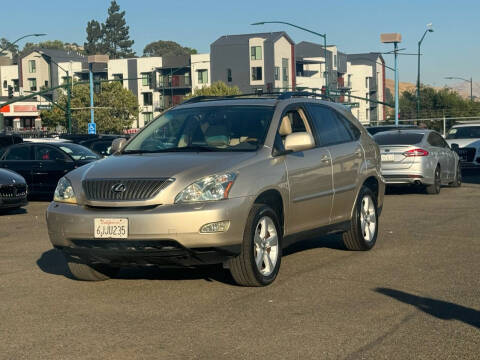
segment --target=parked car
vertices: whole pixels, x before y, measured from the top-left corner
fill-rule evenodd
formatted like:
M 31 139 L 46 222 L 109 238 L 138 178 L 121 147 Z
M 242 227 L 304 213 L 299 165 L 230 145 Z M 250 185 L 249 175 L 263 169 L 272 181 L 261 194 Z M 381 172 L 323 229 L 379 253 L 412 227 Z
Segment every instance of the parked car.
M 27 205 L 28 202 L 27 197 L 27 185 L 25 179 L 20 175 L 10 170 L 4 169 L 0 169 L 0 210 L 9 209 L 15 209 Z
M 432 194 L 438 194 L 442 185 L 461 186 L 461 174 L 458 155 L 452 150 L 440 134 L 433 130 L 421 129 L 411 129 L 409 130 L 396 130 L 378 133 L 373 137 L 380 147 L 381 154 L 382 174 L 387 185 L 399 185 L 412 184 L 425 186 L 427 193 Z
M 458 124 L 453 126 L 449 131 L 446 137 L 447 142 L 458 154 L 460 158 L 460 163 L 463 168 L 473 168 L 480 169 L 480 123 L 466 123 L 464 124 Z
M 0 134 L 0 152 L 7 147 L 11 145 L 23 142 L 23 138 L 17 135 L 14 135 Z
M 124 139 L 113 140 L 113 149 L 116 154 L 73 171 L 60 179 L 52 202 L 46 211 L 50 239 L 55 248 L 62 250 L 73 275 L 81 280 L 104 280 L 116 273 L 119 267 L 134 265 L 169 265 L 192 266 L 222 262 L 238 284 L 246 286 L 263 286 L 273 282 L 280 268 L 282 246 L 295 239 L 320 233 L 342 232 L 346 248 L 354 250 L 370 250 L 377 240 L 379 216 L 383 205 L 384 185 L 380 172 L 380 155 L 378 147 L 359 122 L 341 105 L 286 93 L 278 97 L 214 99 L 195 98 L 162 114 L 149 124 L 123 147 Z
M 379 126 L 367 126 L 366 129 L 372 136 L 380 132 L 387 131 L 395 130 L 410 129 L 414 129 L 419 128 L 418 126 L 414 125 L 397 125 L 399 126 L 393 125 L 381 125 Z
M 68 134 L 62 136 L 63 139 L 68 139 L 68 140 L 86 147 L 90 149 L 103 157 L 111 155 L 111 149 L 112 141 L 117 138 L 123 138 L 128 139 L 128 135 L 101 134 L 97 135 L 78 134 L 66 135 Z
M 73 143 L 51 142 L 46 143 L 38 142 L 24 142 L 24 143 L 12 145 L 6 149 L 0 157 L 0 168 L 12 170 L 24 177 L 29 187 L 29 193 L 36 195 L 53 195 L 54 191 L 59 179 L 67 173 L 72 170 L 88 163 L 100 159 L 99 155 L 84 147 Z

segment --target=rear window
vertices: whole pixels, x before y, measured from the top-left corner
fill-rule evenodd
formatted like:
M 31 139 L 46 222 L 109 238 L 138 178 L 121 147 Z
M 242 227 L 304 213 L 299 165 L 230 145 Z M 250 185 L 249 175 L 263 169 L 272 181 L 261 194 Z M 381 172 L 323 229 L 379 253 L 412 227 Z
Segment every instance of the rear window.
M 410 145 L 417 144 L 421 142 L 425 134 L 419 133 L 412 133 L 408 132 L 408 133 L 404 132 L 392 133 L 387 133 L 383 132 L 377 134 L 373 136 L 374 140 L 376 141 L 378 145 Z

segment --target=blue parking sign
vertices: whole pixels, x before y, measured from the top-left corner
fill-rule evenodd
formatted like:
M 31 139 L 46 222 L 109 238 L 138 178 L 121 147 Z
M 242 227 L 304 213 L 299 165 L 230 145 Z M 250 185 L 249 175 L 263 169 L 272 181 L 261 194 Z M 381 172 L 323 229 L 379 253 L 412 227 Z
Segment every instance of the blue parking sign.
M 96 123 L 88 123 L 88 134 L 96 134 Z

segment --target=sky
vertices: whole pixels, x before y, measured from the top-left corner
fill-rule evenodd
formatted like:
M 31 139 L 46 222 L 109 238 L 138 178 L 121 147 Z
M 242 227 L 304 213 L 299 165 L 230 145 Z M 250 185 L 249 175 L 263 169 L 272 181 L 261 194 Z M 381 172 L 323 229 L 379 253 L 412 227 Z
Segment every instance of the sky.
M 380 33 L 401 32 L 403 40 L 399 48 L 405 48 L 404 53 L 416 53 L 418 42 L 425 30 L 428 23 L 433 23 L 434 33 L 428 33 L 422 44 L 421 82 L 436 86 L 459 82 L 443 79 L 448 76 L 456 76 L 480 81 L 480 0 L 396 0 L 307 0 L 297 1 L 243 0 L 239 1 L 223 0 L 183 1 L 143 0 L 116 0 L 122 10 L 126 10 L 126 19 L 137 55 L 142 55 L 144 46 L 153 41 L 162 40 L 173 40 L 184 46 L 193 47 L 202 53 L 209 52 L 209 45 L 222 35 L 277 31 L 286 31 L 295 42 L 305 41 L 320 42 L 322 38 L 285 25 L 273 24 L 258 26 L 250 26 L 255 21 L 286 21 L 322 33 L 327 33 L 328 44 L 336 44 L 340 51 L 347 53 L 372 52 L 387 52 L 393 49 L 393 44 L 380 44 Z M 58 40 L 83 44 L 86 37 L 85 27 L 88 21 L 92 19 L 103 22 L 106 18 L 110 0 L 89 0 L 3 1 L 0 35 L 12 41 L 23 35 L 31 33 L 48 33 L 46 37 L 25 39 L 19 45 L 30 40 Z M 399 57 L 399 81 L 415 82 L 417 74 L 417 56 L 403 55 Z M 393 67 L 393 55 L 384 54 L 386 64 Z M 393 73 L 387 69 L 387 78 L 393 78 Z

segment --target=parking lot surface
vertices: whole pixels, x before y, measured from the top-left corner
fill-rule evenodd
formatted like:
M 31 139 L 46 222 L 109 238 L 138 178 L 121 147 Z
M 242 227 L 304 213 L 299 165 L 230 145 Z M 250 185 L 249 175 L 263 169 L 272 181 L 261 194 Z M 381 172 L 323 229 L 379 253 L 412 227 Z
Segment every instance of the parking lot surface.
M 263 288 L 243 288 L 234 285 L 228 274 L 219 267 L 199 269 L 125 269 L 114 280 L 92 283 L 72 280 L 61 253 L 51 248 L 45 224 L 46 202 L 31 202 L 25 210 L 0 215 L 0 359 L 259 359 L 479 359 L 480 344 L 480 174 L 467 174 L 462 188 L 442 188 L 440 195 L 426 195 L 414 189 L 394 190 L 386 196 L 383 214 L 380 219 L 380 234 L 375 248 L 369 252 L 349 252 L 344 249 L 338 235 L 302 241 L 285 249 L 279 276 L 273 285 Z

